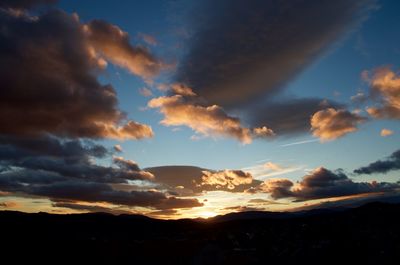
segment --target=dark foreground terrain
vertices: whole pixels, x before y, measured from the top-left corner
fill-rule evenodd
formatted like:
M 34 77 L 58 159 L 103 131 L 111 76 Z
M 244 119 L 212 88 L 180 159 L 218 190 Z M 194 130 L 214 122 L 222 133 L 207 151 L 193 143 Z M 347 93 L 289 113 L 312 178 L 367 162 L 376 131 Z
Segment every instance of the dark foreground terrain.
M 211 220 L 189 220 L 163 221 L 140 216 L 97 214 L 64 215 L 36 214 L 27 214 L 16 212 L 0 212 L 1 238 L 0 256 L 3 264 L 39 264 L 44 261 L 52 261 L 54 265 L 63 262 L 75 264 L 106 262 L 110 264 L 400 264 L 400 204 L 371 203 L 358 208 L 346 210 L 322 210 L 293 214 L 280 214 L 256 212 L 239 213 L 215 218 Z

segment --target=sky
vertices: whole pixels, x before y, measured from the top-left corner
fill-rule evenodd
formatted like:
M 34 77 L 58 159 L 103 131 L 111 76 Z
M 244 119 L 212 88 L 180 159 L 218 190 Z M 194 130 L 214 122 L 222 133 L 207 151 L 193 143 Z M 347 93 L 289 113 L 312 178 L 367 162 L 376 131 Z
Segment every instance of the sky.
M 205 218 L 225 213 L 254 210 L 289 211 L 336 206 L 351 206 L 371 200 L 399 201 L 400 137 L 400 38 L 395 29 L 400 27 L 399 2 L 394 0 L 282 1 L 205 0 L 201 1 L 164 0 L 132 1 L 21 0 L 13 1 L 5 0 L 0 3 L 0 109 L 0 209 L 33 212 L 70 213 L 99 212 L 143 214 L 157 218 Z

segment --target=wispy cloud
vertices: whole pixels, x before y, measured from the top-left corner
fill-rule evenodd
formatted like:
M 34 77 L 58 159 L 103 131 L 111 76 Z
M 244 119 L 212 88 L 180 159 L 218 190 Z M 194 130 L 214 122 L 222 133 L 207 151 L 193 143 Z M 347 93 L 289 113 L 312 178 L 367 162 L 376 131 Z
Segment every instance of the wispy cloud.
M 283 165 L 279 165 L 275 163 L 270 162 L 266 162 L 268 163 L 258 164 L 253 166 L 241 168 L 243 171 L 251 173 L 255 179 L 260 180 L 264 180 L 270 177 L 278 176 L 281 175 L 286 174 L 304 169 L 306 167 L 303 165 L 299 166 Z M 273 165 L 272 167 L 270 166 Z

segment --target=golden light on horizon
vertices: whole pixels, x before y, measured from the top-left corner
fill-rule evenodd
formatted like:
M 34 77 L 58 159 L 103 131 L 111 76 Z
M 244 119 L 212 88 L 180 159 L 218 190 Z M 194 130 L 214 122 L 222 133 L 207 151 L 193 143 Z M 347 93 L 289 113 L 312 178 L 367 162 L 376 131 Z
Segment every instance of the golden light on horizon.
M 211 211 L 202 211 L 198 213 L 199 217 L 207 219 L 215 216 L 219 214 L 218 213 Z

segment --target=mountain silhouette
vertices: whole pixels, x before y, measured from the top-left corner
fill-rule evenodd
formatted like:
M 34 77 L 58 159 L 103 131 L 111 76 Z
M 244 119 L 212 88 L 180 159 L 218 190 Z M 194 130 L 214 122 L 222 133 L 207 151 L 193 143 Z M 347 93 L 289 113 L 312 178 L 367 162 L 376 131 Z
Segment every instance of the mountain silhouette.
M 115 215 L 100 213 L 57 215 L 44 213 L 31 214 L 9 211 L 0 211 L 1 237 L 1 255 L 3 262 L 11 260 L 13 264 L 41 263 L 47 261 L 80 262 L 122 264 L 337 264 L 341 263 L 368 264 L 397 264 L 400 259 L 400 204 L 378 203 L 370 203 L 357 208 L 347 209 L 323 209 L 293 213 L 250 212 L 234 213 L 207 219 L 160 220 L 138 215 Z

